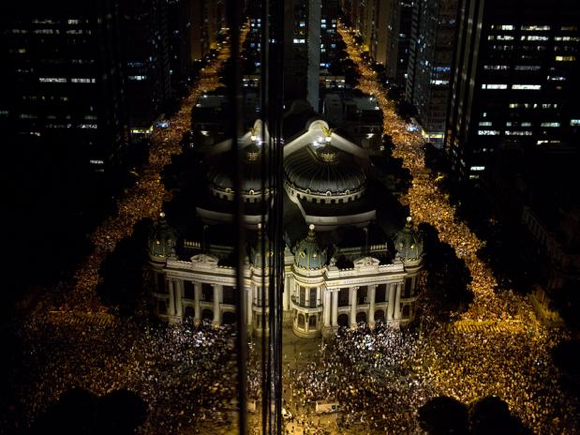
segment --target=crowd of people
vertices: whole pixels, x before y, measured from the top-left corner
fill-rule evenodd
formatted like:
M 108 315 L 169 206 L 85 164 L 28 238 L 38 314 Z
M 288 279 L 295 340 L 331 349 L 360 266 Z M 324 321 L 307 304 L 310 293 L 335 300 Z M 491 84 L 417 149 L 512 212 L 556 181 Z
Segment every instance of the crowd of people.
M 291 430 L 299 427 L 314 435 L 332 430 L 315 423 L 314 403 L 319 400 L 339 403 L 335 433 L 377 433 L 412 432 L 417 428 L 416 409 L 435 396 L 446 395 L 468 404 L 489 395 L 497 395 L 508 403 L 512 412 L 536 433 L 562 433 L 578 431 L 573 401 L 559 389 L 559 376 L 551 361 L 550 350 L 562 337 L 546 329 L 537 321 L 527 300 L 499 286 L 490 268 L 476 255 L 482 243 L 456 215 L 455 210 L 425 169 L 422 138 L 418 133 L 408 131 L 372 70 L 360 56 L 351 31 L 339 26 L 350 56 L 361 70 L 360 89 L 375 96 L 384 115 L 384 133 L 393 137 L 395 157 L 401 158 L 414 180 L 405 199 L 415 222 L 428 222 L 438 230 L 440 239 L 449 244 L 466 264 L 472 276 L 471 289 L 476 297 L 467 312 L 461 315 L 461 321 L 506 323 L 510 327 L 470 329 L 444 326 L 425 318 L 419 330 L 395 330 L 379 322 L 372 331 L 365 324 L 353 329 L 339 329 L 336 339 L 325 342 L 322 352 L 302 366 L 286 367 L 284 374 L 285 397 L 294 414 L 284 425 Z M 234 428 L 236 387 L 235 330 L 226 326 L 217 328 L 205 323 L 196 327 L 187 320 L 175 326 L 149 325 L 147 316 L 115 322 L 93 322 L 89 317 L 53 316 L 46 310 L 31 316 L 20 332 L 23 343 L 22 366 L 17 390 L 19 421 L 32 422 L 62 393 L 75 386 L 103 395 L 121 387 L 138 393 L 149 406 L 148 418 L 140 433 L 212 433 L 216 427 Z M 156 218 L 168 196 L 160 179 L 161 171 L 181 149 L 180 143 L 191 122 L 191 108 L 200 95 L 220 85 L 216 75 L 229 55 L 225 47 L 206 69 L 179 111 L 168 120 L 169 128 L 158 128 L 153 132 L 150 159 L 134 187 L 118 201 L 118 215 L 110 217 L 90 236 L 96 247 L 77 273 L 75 286 L 61 308 L 89 312 L 104 312 L 95 291 L 100 265 L 120 240 L 131 234 L 134 224 L 145 217 Z M 255 349 L 249 346 L 248 396 L 260 400 L 261 381 Z
M 455 207 L 449 203 L 447 196 L 439 189 L 434 177 L 426 171 L 424 155 L 424 141 L 419 132 L 412 131 L 396 112 L 394 102 L 387 98 L 386 91 L 367 62 L 363 60 L 354 40 L 354 32 L 340 25 L 339 31 L 345 41 L 350 58 L 358 65 L 362 75 L 359 86 L 362 91 L 375 96 L 384 116 L 383 133 L 392 137 L 394 147 L 393 156 L 402 160 L 403 166 L 410 171 L 413 181 L 404 201 L 409 204 L 410 212 L 415 222 L 427 222 L 437 229 L 441 241 L 449 244 L 465 263 L 472 277 L 470 288 L 474 294 L 474 301 L 466 312 L 457 317 L 463 321 L 505 323 L 507 327 L 494 331 L 490 330 L 467 332 L 454 329 L 437 328 L 425 340 L 421 353 L 428 374 L 425 378 L 438 394 L 447 394 L 467 403 L 488 394 L 496 394 L 504 398 L 525 423 L 540 433 L 552 432 L 557 422 L 573 421 L 573 407 L 558 387 L 558 374 L 551 364 L 549 351 L 564 335 L 558 331 L 548 331 L 536 318 L 528 300 L 508 289 L 500 288 L 491 268 L 477 256 L 482 243 L 463 221 L 457 218 Z
M 21 405 L 17 410 L 21 422 L 32 423 L 65 392 L 73 388 L 81 388 L 101 396 L 118 389 L 126 389 L 136 393 L 147 403 L 149 414 L 145 424 L 139 429 L 141 433 L 190 433 L 196 429 L 203 432 L 204 426 L 227 427 L 236 424 L 236 409 L 233 403 L 236 393 L 236 373 L 235 334 L 231 326 L 213 327 L 210 321 L 195 327 L 189 320 L 176 325 L 152 327 L 142 320 L 134 320 L 105 324 L 93 322 L 86 318 L 52 318 L 50 314 L 32 317 L 20 331 L 26 354 L 21 356 L 26 370 L 21 370 L 16 396 Z

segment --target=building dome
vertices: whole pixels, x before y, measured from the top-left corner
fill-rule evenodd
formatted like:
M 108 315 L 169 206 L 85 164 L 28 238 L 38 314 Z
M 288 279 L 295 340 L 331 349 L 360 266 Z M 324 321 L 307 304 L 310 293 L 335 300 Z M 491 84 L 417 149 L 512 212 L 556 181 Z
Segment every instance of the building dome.
M 423 253 L 423 241 L 421 235 L 414 229 L 411 217 L 407 217 L 407 222 L 404 228 L 400 231 L 396 233 L 393 239 L 397 255 L 395 255 L 405 261 L 409 260 L 412 261 L 420 259 Z
M 262 151 L 257 144 L 253 143 L 244 148 L 242 152 L 244 156 L 242 167 L 242 193 L 248 193 L 252 191 L 256 193 L 261 191 L 262 187 L 261 156 Z M 227 151 L 219 161 L 217 165 L 210 170 L 208 174 L 208 180 L 212 188 L 222 191 L 230 192 L 234 192 L 234 182 L 236 163 L 233 151 Z
M 299 267 L 305 269 L 320 269 L 325 265 L 327 258 L 327 254 L 326 249 L 321 251 L 314 230 L 315 226 L 311 224 L 309 227 L 309 231 L 307 237 L 298 243 L 296 246 L 294 254 L 294 264 Z
M 288 156 L 285 160 L 285 171 L 288 182 L 296 189 L 310 194 L 326 195 L 347 194 L 362 190 L 365 184 L 366 177 L 362 169 L 356 165 L 349 154 L 334 147 L 330 143 L 326 144 L 317 148 L 311 145 L 306 146 Z
M 158 222 L 154 227 L 150 235 L 149 242 L 149 251 L 151 255 L 158 257 L 168 257 L 174 253 L 177 240 L 177 234 L 175 230 L 167 224 L 164 213 L 160 213 L 160 218 Z

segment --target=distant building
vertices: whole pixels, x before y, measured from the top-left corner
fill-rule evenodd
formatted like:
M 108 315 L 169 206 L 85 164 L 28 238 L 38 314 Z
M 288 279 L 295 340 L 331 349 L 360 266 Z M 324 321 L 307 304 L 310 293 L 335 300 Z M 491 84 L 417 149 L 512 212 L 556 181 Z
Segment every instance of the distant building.
M 285 22 L 284 35 L 284 97 L 287 102 L 297 99 L 306 99 L 317 111 L 319 107 L 319 85 L 321 50 L 321 0 L 284 0 L 284 18 Z
M 446 114 L 448 103 L 451 63 L 455 46 L 455 24 L 457 16 L 457 0 L 417 0 L 414 5 L 413 11 L 409 62 L 406 82 L 405 99 L 417 109 L 416 119 L 422 128 L 422 134 L 427 141 L 439 146 L 443 145 L 445 133 Z
M 376 62 L 385 66 L 387 77 L 400 86 L 404 86 L 406 79 L 409 54 L 409 48 L 411 32 L 411 19 L 414 4 L 412 0 L 366 0 L 362 1 L 342 0 L 343 11 L 348 21 L 355 30 L 359 31 L 363 42 L 361 50 L 368 53 Z
M 218 36 L 222 28 L 226 28 L 226 12 L 224 0 L 188 0 L 190 7 L 190 25 L 191 61 L 203 59 L 210 51 L 217 49 Z
M 62 1 L 57 4 L 25 1 L 2 4 L 0 16 L 1 30 L 0 34 L 3 63 L 0 69 L 0 129 L 25 141 L 27 137 L 73 153 L 90 163 L 95 172 L 99 173 L 119 159 L 128 140 L 128 126 L 124 108 L 122 48 L 119 43 L 120 21 L 119 3 L 114 0 L 104 0 L 92 2 Z
M 539 0 L 490 0 L 483 2 L 472 0 L 459 0 L 458 36 L 453 66 L 449 108 L 447 116 L 445 142 L 454 170 L 462 180 L 478 181 L 487 168 L 488 156 L 501 144 L 516 143 L 527 147 L 566 143 L 578 145 L 580 132 L 580 100 L 571 95 L 578 95 L 579 79 L 580 10 L 575 0 L 557 0 L 550 2 Z
M 121 25 L 126 77 L 125 78 L 125 91 L 127 106 L 130 122 L 131 132 L 135 139 L 152 131 L 154 122 L 161 113 L 162 104 L 167 101 L 171 94 L 170 57 L 168 41 L 167 2 L 159 0 L 127 0 L 122 2 L 123 17 Z

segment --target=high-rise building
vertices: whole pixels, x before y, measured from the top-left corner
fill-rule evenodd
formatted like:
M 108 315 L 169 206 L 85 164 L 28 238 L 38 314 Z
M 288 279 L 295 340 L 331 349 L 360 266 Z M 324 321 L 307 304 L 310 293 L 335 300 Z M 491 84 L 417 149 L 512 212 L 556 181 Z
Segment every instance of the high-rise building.
M 484 2 L 472 0 L 460 0 L 456 52 L 452 68 L 452 80 L 445 141 L 454 169 L 461 179 L 478 180 L 486 169 L 487 155 L 503 144 L 519 144 L 527 148 L 545 144 L 571 143 L 577 146 L 580 132 L 580 106 L 578 98 L 569 98 L 578 94 L 579 80 L 580 11 L 575 0 L 557 0 L 550 2 L 539 0 L 488 0 Z
M 226 9 L 224 0 L 189 0 L 190 24 L 191 60 L 200 60 L 212 50 L 217 49 L 218 36 L 222 28 L 226 27 Z
M 449 91 L 449 79 L 454 46 L 455 26 L 457 11 L 457 0 L 420 0 L 415 2 L 413 10 L 408 76 L 406 83 L 405 99 L 415 107 L 417 111 L 416 118 L 422 128 L 425 139 L 437 145 L 443 145 L 445 131 L 446 113 Z
M 385 66 L 387 76 L 397 84 L 403 86 L 406 80 L 409 51 L 412 12 L 414 3 L 410 0 L 366 0 L 359 2 L 344 0 L 343 5 L 343 12 L 348 22 L 355 30 L 359 31 L 362 38 L 362 49 L 369 52 L 370 56 L 378 63 Z
M 122 58 L 119 43 L 119 3 L 115 0 L 104 0 L 92 2 L 79 2 L 62 0 L 58 8 L 51 4 L 34 1 L 13 2 L 2 5 L 1 21 L 2 29 L 0 33 L 3 61 L 0 71 L 0 127 L 6 135 L 15 135 L 18 141 L 34 140 L 70 153 L 70 157 L 86 159 L 99 173 L 120 154 L 127 140 L 127 125 L 123 112 L 124 98 L 122 84 Z
M 320 56 L 321 44 L 321 0 L 312 1 L 298 0 L 285 0 L 285 16 L 284 41 L 285 45 L 284 56 L 284 95 L 285 99 L 289 101 L 303 98 L 307 99 L 314 109 L 318 112 L 319 106 Z
M 167 19 L 167 2 L 158 0 L 129 0 L 122 3 L 123 12 L 122 27 L 124 47 L 125 87 L 131 132 L 134 137 L 151 132 L 154 120 L 159 116 L 162 104 L 166 101 L 170 94 L 171 87 L 169 61 L 169 49 L 167 37 L 168 24 Z

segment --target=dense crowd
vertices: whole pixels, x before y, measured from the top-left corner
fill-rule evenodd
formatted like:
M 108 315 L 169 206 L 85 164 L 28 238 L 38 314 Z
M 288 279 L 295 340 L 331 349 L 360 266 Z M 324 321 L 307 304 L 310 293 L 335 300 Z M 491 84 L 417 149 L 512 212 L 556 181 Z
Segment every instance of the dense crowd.
M 433 178 L 425 170 L 422 138 L 401 120 L 369 65 L 364 62 L 354 44 L 352 31 L 338 27 L 346 43 L 349 54 L 361 70 L 360 90 L 375 95 L 384 114 L 384 133 L 393 137 L 394 153 L 412 173 L 413 183 L 406 198 L 415 222 L 428 222 L 438 230 L 441 241 L 449 243 L 471 272 L 474 303 L 462 317 L 462 321 L 505 324 L 506 328 L 466 330 L 440 325 L 424 317 L 420 331 L 398 331 L 379 323 L 372 331 L 362 324 L 357 329 L 340 329 L 336 339 L 325 343 L 321 353 L 304 365 L 284 368 L 285 398 L 294 415 L 284 427 L 305 429 L 310 434 L 324 434 L 328 430 L 315 422 L 314 401 L 338 401 L 340 410 L 334 433 L 376 433 L 413 432 L 417 426 L 415 411 L 431 398 L 445 394 L 468 404 L 488 395 L 498 395 L 509 404 L 511 411 L 536 433 L 574 433 L 580 431 L 571 400 L 559 390 L 557 372 L 551 362 L 549 350 L 560 340 L 559 334 L 548 331 L 537 322 L 526 299 L 499 287 L 489 267 L 476 256 L 482 243 L 460 220 Z M 233 330 L 229 327 L 195 326 L 187 320 L 177 325 L 151 327 L 144 318 L 105 323 L 65 315 L 55 316 L 45 311 L 31 317 L 20 331 L 24 349 L 17 392 L 19 421 L 32 422 L 66 390 L 77 386 L 101 395 L 122 387 L 138 393 L 149 406 L 149 416 L 139 433 L 212 433 L 218 428 L 235 427 L 236 368 Z M 170 127 L 153 131 L 150 160 L 136 184 L 118 203 L 119 215 L 108 218 L 91 236 L 96 248 L 76 274 L 77 288 L 69 294 L 64 308 L 94 312 L 103 311 L 95 292 L 100 264 L 122 238 L 129 236 L 135 223 L 145 217 L 156 217 L 168 195 L 159 178 L 160 171 L 181 148 L 179 142 L 191 123 L 191 108 L 201 94 L 218 86 L 217 73 L 229 54 L 225 48 L 205 70 L 178 113 L 168 120 Z M 261 379 L 255 348 L 249 347 L 248 396 L 260 400 Z
M 26 353 L 21 356 L 23 365 L 16 395 L 21 406 L 18 410 L 21 422 L 33 422 L 51 403 L 55 403 L 63 392 L 73 388 L 82 388 L 101 396 L 119 388 L 136 392 L 147 404 L 149 411 L 148 419 L 140 429 L 140 433 L 180 433 L 202 428 L 206 425 L 224 427 L 235 424 L 235 408 L 232 401 L 236 393 L 235 335 L 231 327 L 213 327 L 209 321 L 196 327 L 188 320 L 178 325 L 152 328 L 141 321 L 126 321 L 103 325 L 73 317 L 53 317 L 49 314 L 32 318 L 20 331 Z
M 537 433 L 550 433 L 563 421 L 572 422 L 574 414 L 573 407 L 557 386 L 558 375 L 551 363 L 549 351 L 562 337 L 562 332 L 548 330 L 538 322 L 527 299 L 507 289 L 500 289 L 491 269 L 477 254 L 483 244 L 462 220 L 457 219 L 455 207 L 450 204 L 446 195 L 439 189 L 434 177 L 426 170 L 424 156 L 424 141 L 419 132 L 413 132 L 396 113 L 394 102 L 387 98 L 386 91 L 367 62 L 362 59 L 354 41 L 354 32 L 339 25 L 339 31 L 346 43 L 349 56 L 358 65 L 362 76 L 359 87 L 362 91 L 375 96 L 384 116 L 383 133 L 392 137 L 394 146 L 393 157 L 402 159 L 403 166 L 410 171 L 413 182 L 403 201 L 407 202 L 415 222 L 427 222 L 437 229 L 441 241 L 449 244 L 465 263 L 472 277 L 470 287 L 474 294 L 474 300 L 468 311 L 460 316 L 461 321 L 481 322 L 490 321 L 507 324 L 499 331 L 488 330 L 475 332 L 464 332 L 457 329 L 436 328 L 426 338 L 419 356 L 426 370 L 425 385 L 429 385 L 439 394 L 448 395 L 468 403 L 487 394 L 496 394 L 504 398 L 516 414 Z

